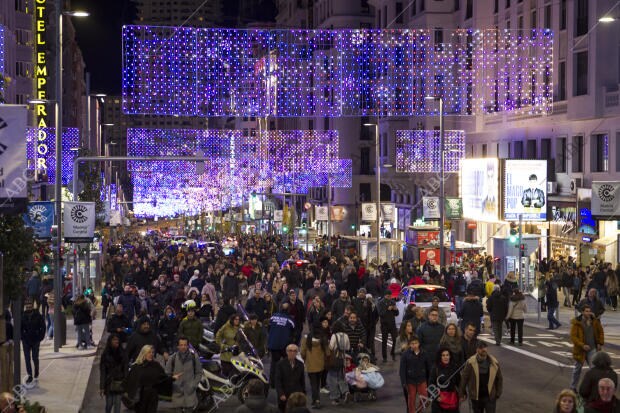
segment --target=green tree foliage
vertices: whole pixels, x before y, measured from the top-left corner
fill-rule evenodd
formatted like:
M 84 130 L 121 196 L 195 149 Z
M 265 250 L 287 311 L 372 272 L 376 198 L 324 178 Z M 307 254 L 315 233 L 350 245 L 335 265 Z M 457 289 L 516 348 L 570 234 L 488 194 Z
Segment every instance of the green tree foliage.
M 35 244 L 32 229 L 25 227 L 21 214 L 0 216 L 0 250 L 4 255 L 3 294 L 7 297 L 11 298 L 16 296 L 21 290 L 25 282 L 24 267 L 30 262 L 35 251 Z
M 104 204 L 101 198 L 102 183 L 101 170 L 101 164 L 97 162 L 87 162 L 89 163 L 80 164 L 78 173 L 79 179 L 83 184 L 83 190 L 78 195 L 78 200 L 84 202 L 95 202 L 96 213 L 99 214 L 104 211 Z M 90 156 L 92 155 L 88 149 L 84 148 L 80 148 L 77 156 Z

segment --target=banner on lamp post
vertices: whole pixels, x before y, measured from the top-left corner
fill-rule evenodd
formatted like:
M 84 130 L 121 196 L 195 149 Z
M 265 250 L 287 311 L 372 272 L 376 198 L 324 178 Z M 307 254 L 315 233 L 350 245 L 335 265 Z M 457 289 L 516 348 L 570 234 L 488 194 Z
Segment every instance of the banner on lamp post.
M 396 217 L 395 216 L 395 212 L 396 208 L 394 203 L 382 203 L 381 206 L 381 215 L 382 221 L 389 222 L 395 222 Z
M 276 222 L 282 222 L 283 220 L 283 210 L 274 210 L 274 216 L 273 221 Z
M 362 203 L 362 218 L 361 216 L 362 221 L 373 221 L 373 222 L 377 220 L 377 213 L 376 204 L 374 203 Z
M 440 214 L 439 197 L 423 197 L 423 215 L 425 219 L 440 219 Z
M 458 220 L 462 219 L 463 215 L 463 206 L 461 198 L 447 197 L 444 204 L 445 220 Z
M 335 222 L 340 222 L 344 220 L 345 210 L 344 211 L 344 206 L 332 206 L 331 209 L 331 220 Z
M 25 225 L 32 228 L 36 239 L 51 239 L 52 235 L 51 232 L 54 221 L 55 211 L 55 207 L 54 202 L 30 202 L 27 206 L 27 211 L 24 215 L 24 219 Z
M 0 105 L 0 214 L 15 214 L 25 212 L 28 200 L 27 191 L 27 180 L 29 179 L 27 174 L 26 139 L 27 107 L 20 105 Z
M 319 221 L 328 221 L 329 216 L 328 215 L 329 211 L 327 206 L 315 206 L 315 212 L 316 220 Z
M 609 219 L 619 219 L 620 215 L 620 182 L 616 181 L 599 182 L 595 181 L 592 184 L 591 209 L 592 216 L 599 217 L 603 217 Z
M 96 215 L 94 202 L 64 202 L 64 236 L 65 242 L 79 243 L 84 242 L 89 243 L 93 241 L 94 237 L 95 221 Z

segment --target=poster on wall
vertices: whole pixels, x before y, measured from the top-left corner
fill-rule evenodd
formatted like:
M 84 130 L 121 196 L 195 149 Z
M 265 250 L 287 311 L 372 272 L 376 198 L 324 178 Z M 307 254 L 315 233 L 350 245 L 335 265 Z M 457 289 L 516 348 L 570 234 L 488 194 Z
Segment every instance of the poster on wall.
M 592 216 L 605 218 L 607 220 L 612 220 L 620 218 L 620 182 L 614 181 L 601 182 L 599 181 L 592 182 L 591 207 Z
M 578 210 L 578 233 L 590 235 L 598 235 L 598 231 L 597 222 L 592 213 L 591 207 L 592 189 L 588 188 L 578 188 L 577 196 Z
M 477 159 L 463 159 L 460 179 L 461 191 L 461 195 L 463 206 L 463 216 L 469 219 L 486 222 L 494 222 L 498 221 L 499 213 L 499 162 L 497 158 L 481 158 Z
M 387 222 L 395 222 L 396 218 L 396 208 L 394 203 L 381 203 L 381 217 L 382 221 Z
M 429 260 L 430 264 L 434 266 L 439 265 L 440 254 L 440 250 L 438 249 L 420 249 L 420 264 L 423 265 Z
M 503 195 L 504 203 L 504 219 L 508 221 L 518 221 L 521 214 L 523 221 L 546 221 L 547 217 L 547 160 L 506 160 L 504 166 L 504 176 Z
M 26 106 L 16 105 L 0 105 L 0 214 L 14 214 L 24 212 L 28 201 L 27 180 L 26 141 L 25 141 L 27 118 L 28 111 Z
M 331 209 L 331 220 L 335 222 L 340 222 L 344 220 L 345 210 L 344 211 L 344 206 L 332 206 Z

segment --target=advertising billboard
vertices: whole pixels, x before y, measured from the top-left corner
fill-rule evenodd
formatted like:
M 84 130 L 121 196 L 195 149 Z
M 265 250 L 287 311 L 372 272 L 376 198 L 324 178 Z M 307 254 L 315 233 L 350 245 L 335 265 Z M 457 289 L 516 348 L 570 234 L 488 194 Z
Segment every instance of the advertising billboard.
M 503 192 L 504 220 L 511 221 L 518 221 L 521 214 L 523 221 L 547 221 L 547 160 L 505 160 L 504 167 L 504 179 Z
M 464 159 L 462 163 L 460 184 L 461 188 L 461 195 L 463 207 L 463 216 L 469 219 L 486 222 L 498 222 L 499 214 L 499 162 L 497 158 L 480 158 L 478 159 Z

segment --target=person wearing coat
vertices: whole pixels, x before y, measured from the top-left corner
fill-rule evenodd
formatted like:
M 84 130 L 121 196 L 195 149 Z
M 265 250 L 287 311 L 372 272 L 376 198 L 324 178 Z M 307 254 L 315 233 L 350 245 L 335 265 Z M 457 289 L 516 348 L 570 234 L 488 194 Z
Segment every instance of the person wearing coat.
M 89 326 L 92 321 L 92 305 L 90 301 L 82 295 L 79 295 L 73 306 L 74 324 L 77 331 L 77 337 L 76 348 L 83 347 L 81 348 L 86 349 L 91 340 L 90 335 Z
M 463 301 L 460 311 L 457 315 L 461 320 L 461 327 L 464 333 L 465 326 L 469 323 L 473 324 L 476 328 L 476 334 L 479 334 L 481 331 L 481 318 L 483 315 L 483 310 L 482 305 L 478 297 L 468 292 L 467 295 Z
M 586 305 L 582 309 L 582 314 L 571 321 L 570 339 L 573 344 L 573 358 L 575 362 L 572 375 L 571 385 L 571 389 L 576 389 L 578 384 L 584 362 L 590 364 L 595 353 L 600 350 L 604 343 L 604 334 L 600 319 L 595 318 L 590 306 Z
M 45 322 L 43 317 L 38 310 L 33 308 L 33 300 L 27 299 L 25 303 L 25 308 L 22 315 L 21 332 L 22 342 L 27 374 L 26 384 L 29 385 L 34 382 L 36 384 L 39 374 L 39 351 L 40 343 L 45 336 Z M 32 372 L 31 358 L 34 365 L 34 377 Z
M 202 376 L 202 367 L 197 353 L 189 351 L 189 341 L 187 337 L 180 336 L 177 341 L 177 352 L 169 357 L 165 367 L 165 371 L 167 375 L 178 376 L 177 380 L 174 381 L 172 388 L 172 406 L 178 409 L 189 412 L 196 406 L 197 402 L 196 390 Z
M 292 393 L 298 392 L 305 393 L 305 387 L 304 364 L 296 358 L 298 351 L 297 345 L 293 344 L 289 344 L 286 348 L 286 353 L 287 357 L 279 360 L 276 366 L 275 373 L 275 384 L 278 400 L 278 406 L 281 412 L 285 412 L 287 400 Z
M 157 412 L 158 401 L 160 393 L 165 394 L 170 392 L 172 385 L 172 381 L 179 378 L 181 374 L 173 375 L 172 378 L 165 373 L 164 369 L 158 362 L 154 360 L 155 350 L 153 346 L 149 345 L 144 345 L 141 350 L 127 377 L 125 390 L 131 399 L 138 400 L 134 410 L 135 413 L 152 413 Z
M 235 345 L 238 345 L 237 335 L 240 327 L 240 316 L 234 313 L 229 319 L 229 321 L 217 331 L 215 338 L 216 343 L 220 346 L 221 351 L 220 357 L 222 370 L 222 374 L 226 377 L 229 375 L 233 368 L 231 361 L 233 354 L 228 348 Z
M 460 366 L 454 359 L 452 351 L 446 347 L 440 347 L 434 365 L 431 369 L 430 379 L 428 384 L 440 387 L 442 392 L 454 392 L 458 394 L 458 390 L 460 382 L 461 376 L 458 372 Z M 432 401 L 432 413 L 437 413 L 458 412 L 459 410 L 458 401 L 456 408 L 449 409 L 441 407 L 439 398 Z
M 495 412 L 496 402 L 501 396 L 503 388 L 503 380 L 501 370 L 497 359 L 487 353 L 487 344 L 483 341 L 478 341 L 476 353 L 468 359 L 462 373 L 461 380 L 459 387 L 459 394 L 462 401 L 469 397 L 471 401 L 474 412 L 480 412 L 484 411 Z
M 264 384 L 258 379 L 250 379 L 248 383 L 248 396 L 243 405 L 236 408 L 235 413 L 278 413 L 278 409 L 274 406 L 268 403 L 265 396 Z
M 196 312 L 195 308 L 189 308 L 187 312 L 187 316 L 180 322 L 179 327 L 178 333 L 179 337 L 184 336 L 188 338 L 192 346 L 196 348 L 200 345 L 201 340 L 203 332 L 203 328 L 202 323 L 196 316 Z
M 557 291 L 557 286 L 551 277 L 552 276 L 548 276 L 548 280 L 546 282 L 546 293 L 547 313 L 547 317 L 549 325 L 548 329 L 553 330 L 558 328 L 562 325 L 555 316 L 555 314 L 559 306 Z
M 582 398 L 588 402 L 599 399 L 598 386 L 599 381 L 604 378 L 608 378 L 612 380 L 617 388 L 618 380 L 618 376 L 611 366 L 612 362 L 609 354 L 603 351 L 599 351 L 592 357 L 592 368 L 587 371 L 584 376 L 579 387 L 579 393 Z
M 249 321 L 245 323 L 243 327 L 243 331 L 250 342 L 258 354 L 256 355 L 260 358 L 264 357 L 266 350 L 266 334 L 262 324 L 258 320 L 257 314 L 249 314 Z M 247 344 L 241 343 L 242 347 L 246 353 L 244 346 Z
M 301 355 L 305 363 L 305 369 L 311 384 L 312 402 L 312 408 L 317 409 L 321 407 L 320 402 L 320 393 L 321 377 L 326 368 L 325 360 L 330 354 L 329 346 L 325 335 L 321 333 L 320 324 L 316 324 L 313 328 L 302 340 Z
M 527 313 L 527 306 L 525 300 L 525 296 L 517 289 L 510 298 L 506 318 L 508 320 L 510 327 L 510 344 L 515 344 L 515 330 L 517 330 L 518 340 L 518 345 L 522 347 L 523 341 L 523 327 L 526 311 Z
M 508 309 L 508 298 L 500 290 L 500 286 L 494 285 L 492 294 L 487 300 L 486 304 L 489 314 L 496 345 L 501 345 L 503 324 L 504 324 Z
M 118 335 L 113 333 L 109 335 L 106 346 L 101 356 L 100 365 L 100 394 L 105 397 L 105 413 L 111 413 L 113 408 L 115 413 L 120 413 L 121 409 L 121 395 L 123 391 L 122 387 L 117 386 L 124 381 L 128 373 L 128 362 L 126 353 L 121 347 L 121 341 Z

